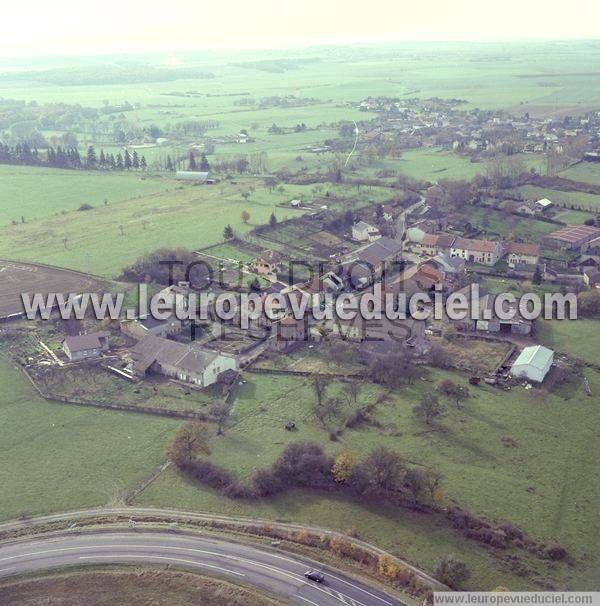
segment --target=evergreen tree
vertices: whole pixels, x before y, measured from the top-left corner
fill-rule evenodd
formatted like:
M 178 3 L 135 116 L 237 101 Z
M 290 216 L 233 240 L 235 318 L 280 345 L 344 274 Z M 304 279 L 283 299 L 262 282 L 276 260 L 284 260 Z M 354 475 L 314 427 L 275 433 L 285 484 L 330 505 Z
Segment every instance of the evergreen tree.
M 188 167 L 190 171 L 193 171 L 197 169 L 197 166 L 194 155 L 192 150 L 190 150 L 189 155 L 189 162 Z
M 200 166 L 200 170 L 206 172 L 210 171 L 210 165 L 208 161 L 205 153 L 202 153 L 201 156 Z
M 128 150 L 126 148 L 124 155 L 124 166 L 125 170 L 130 170 L 132 167 L 132 159 L 130 154 Z
M 142 156 L 140 162 L 140 168 L 145 171 L 147 168 L 147 163 L 145 157 L 146 156 Z
M 170 156 L 168 155 L 167 156 L 165 169 L 170 172 L 174 171 L 174 167 Z
M 88 148 L 86 164 L 88 168 L 92 169 L 96 168 L 97 164 L 97 160 L 96 153 L 94 148 L 91 144 Z
M 233 229 L 232 228 L 230 224 L 229 224 L 224 228 L 223 235 L 224 239 L 228 240 L 233 239 L 234 235 Z
M 123 158 L 121 154 L 122 153 L 118 153 L 116 159 L 116 169 L 122 171 L 124 167 Z
M 139 157 L 137 153 L 138 152 L 134 150 L 132 156 L 132 167 L 137 171 L 140 167 L 140 162 Z
M 100 167 L 104 168 L 106 165 L 106 158 L 103 149 L 101 149 L 99 160 Z
M 272 213 L 269 219 L 269 224 L 271 227 L 275 227 L 277 223 L 277 219 L 274 213 Z

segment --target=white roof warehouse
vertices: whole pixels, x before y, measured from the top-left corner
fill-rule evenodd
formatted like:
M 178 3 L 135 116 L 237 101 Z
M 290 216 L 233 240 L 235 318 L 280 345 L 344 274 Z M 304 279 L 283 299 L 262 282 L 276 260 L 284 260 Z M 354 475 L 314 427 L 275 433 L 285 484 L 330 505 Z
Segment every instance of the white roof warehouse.
M 511 368 L 511 374 L 517 378 L 525 378 L 531 381 L 541 383 L 550 369 L 553 362 L 554 351 L 541 345 L 525 347 L 514 362 Z

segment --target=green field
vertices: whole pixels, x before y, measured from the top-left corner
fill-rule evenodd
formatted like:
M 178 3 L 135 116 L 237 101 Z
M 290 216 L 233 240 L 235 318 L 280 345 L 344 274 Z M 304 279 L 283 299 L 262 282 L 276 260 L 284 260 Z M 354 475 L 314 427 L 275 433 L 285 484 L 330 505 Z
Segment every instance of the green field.
M 592 364 L 598 364 L 599 360 L 598 341 L 597 334 L 600 327 L 600 322 L 596 320 L 580 319 L 576 320 L 570 320 L 538 321 L 536 328 L 538 337 L 541 343 L 576 358 L 581 358 Z
M 439 553 L 455 552 L 474 569 L 473 586 L 491 587 L 503 582 L 512 588 L 531 588 L 549 578 L 558 586 L 591 586 L 598 560 L 593 547 L 596 538 L 587 531 L 595 516 L 594 500 L 598 498 L 600 487 L 594 474 L 594 456 L 591 444 L 594 423 L 589 420 L 598 418 L 597 398 L 584 398 L 582 385 L 542 398 L 520 389 L 509 395 L 488 387 L 475 389 L 460 412 L 449 402 L 447 414 L 436 429 L 427 432 L 411 412 L 421 393 L 435 386 L 424 382 L 394 394 L 388 402 L 378 405 L 375 415 L 381 426 L 365 425 L 355 430 L 346 430 L 338 443 L 328 442 L 327 434 L 313 415 L 314 396 L 306 379 L 248 375 L 235 404 L 234 425 L 215 441 L 211 460 L 235 472 L 241 478 L 248 478 L 257 467 L 267 466 L 291 440 L 318 440 L 332 453 L 348 449 L 360 456 L 380 444 L 397 450 L 409 460 L 442 472 L 446 502 L 459 504 L 491 519 L 511 521 L 538 539 L 559 541 L 572 549 L 576 566 L 560 565 L 550 572 L 543 562 L 521 555 L 524 564 L 532 568 L 525 579 L 506 570 L 485 550 L 421 515 L 341 501 L 334 497 L 298 492 L 255 504 L 228 500 L 179 478 L 173 471 L 162 477 L 138 499 L 139 504 L 190 508 L 297 521 L 343 529 L 357 527 L 363 536 L 430 569 Z M 362 402 L 372 401 L 380 389 L 365 384 L 360 397 Z M 289 419 L 296 422 L 299 430 L 292 435 L 282 429 Z M 600 388 L 600 373 L 588 374 L 595 389 Z M 437 381 L 445 375 L 463 381 L 459 376 L 436 372 L 430 379 Z M 509 436 L 518 446 L 508 449 L 501 440 Z M 330 393 L 334 395 L 342 386 L 333 382 Z
M 555 215 L 555 218 L 569 225 L 579 225 L 583 224 L 586 220 L 593 219 L 596 215 L 593 213 L 582 211 L 576 211 L 569 210 L 560 212 Z
M 259 225 L 266 225 L 272 212 L 280 221 L 302 215 L 305 211 L 289 208 L 289 201 L 294 198 L 312 200 L 315 196 L 314 186 L 285 184 L 283 191 L 265 189 L 262 179 L 247 177 L 233 181 L 203 186 L 183 185 L 175 181 L 156 181 L 165 191 L 99 205 L 85 212 L 74 210 L 34 221 L 9 225 L 0 230 L 0 258 L 41 262 L 110 277 L 118 276 L 123 268 L 145 253 L 160 247 L 187 247 L 194 250 L 221 243 L 225 226 L 230 223 L 239 237 Z M 351 185 L 329 185 L 321 190 L 320 196 L 330 193 L 327 203 L 329 208 L 349 208 L 387 200 L 398 193 L 384 187 L 364 187 L 359 189 Z M 241 214 L 246 209 L 251 216 L 247 224 L 243 223 Z M 57 182 L 68 190 L 69 180 L 60 181 L 57 176 Z M 46 169 L 34 168 L 29 172 L 33 176 Z M 249 200 L 244 200 L 242 193 L 250 192 Z M 54 192 L 52 200 L 60 199 L 59 192 Z M 126 175 L 130 180 L 136 177 Z
M 172 187 L 172 183 L 165 179 L 142 177 L 138 174 L 89 172 L 32 167 L 0 165 L 0 229 L 14 221 L 21 224 L 22 216 L 27 223 L 54 216 L 59 220 L 63 213 L 74 211 L 85 203 L 95 207 L 104 205 L 105 199 L 110 204 L 133 200 L 146 195 L 164 191 Z
M 526 198 L 536 200 L 543 198 L 548 198 L 557 205 L 578 210 L 585 210 L 593 212 L 600 212 L 600 195 L 591 194 L 582 192 L 568 192 L 529 185 L 525 185 L 516 189 Z
M 534 218 L 524 218 L 491 208 L 467 207 L 463 212 L 467 220 L 475 227 L 480 230 L 491 239 L 504 239 L 511 240 L 517 238 L 532 242 L 538 242 L 542 236 L 558 229 L 555 224 L 540 221 Z
M 600 185 L 600 164 L 591 162 L 581 162 L 560 173 L 559 176 L 565 178 L 597 185 Z
M 84 212 L 77 211 L 29 223 L 6 226 L 1 232 L 0 257 L 47 263 L 108 276 L 117 276 L 123 268 L 145 252 L 161 247 L 178 247 L 200 248 L 223 241 L 223 228 L 230 223 L 238 233 L 244 233 L 257 224 L 265 224 L 273 211 L 281 220 L 292 212 L 277 208 L 275 204 L 297 193 L 291 186 L 284 194 L 258 189 L 247 202 L 240 196 L 251 184 L 243 180 L 235 185 L 196 186 L 172 184 L 169 190 L 135 199 L 103 205 Z M 247 225 L 243 225 L 240 214 L 247 209 L 252 217 Z
M 49 403 L 38 397 L 25 377 L 4 357 L 0 357 L 0 443 L 3 454 L 0 472 L 0 517 L 5 520 L 15 518 L 25 513 L 39 514 L 121 502 L 126 493 L 151 474 L 163 459 L 163 445 L 177 425 L 175 421 L 141 415 L 120 413 Z

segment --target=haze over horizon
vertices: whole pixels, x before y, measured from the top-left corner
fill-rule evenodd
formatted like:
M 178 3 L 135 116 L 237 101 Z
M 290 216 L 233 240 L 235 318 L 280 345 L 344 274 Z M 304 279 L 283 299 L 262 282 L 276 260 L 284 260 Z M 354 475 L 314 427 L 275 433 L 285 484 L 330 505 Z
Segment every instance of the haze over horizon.
M 83 10 L 77 0 L 57 0 L 50 4 L 42 0 L 33 0 L 29 3 L 3 7 L 0 29 L 0 57 L 12 58 L 46 55 L 87 55 L 211 48 L 220 49 L 260 49 L 298 47 L 322 44 L 434 41 L 488 41 L 578 39 L 600 38 L 600 4 L 595 0 L 572 0 L 567 11 L 560 5 L 552 7 L 542 0 L 506 0 L 494 11 L 485 3 L 474 0 L 457 0 L 450 5 L 446 0 L 432 0 L 426 4 L 405 5 L 393 0 L 373 0 L 366 11 L 363 6 L 349 7 L 333 1 L 305 0 L 302 6 L 270 0 L 258 0 L 253 3 L 230 0 L 206 6 L 192 0 L 176 0 L 172 3 L 153 6 L 137 0 L 126 3 L 108 0 L 90 10 Z

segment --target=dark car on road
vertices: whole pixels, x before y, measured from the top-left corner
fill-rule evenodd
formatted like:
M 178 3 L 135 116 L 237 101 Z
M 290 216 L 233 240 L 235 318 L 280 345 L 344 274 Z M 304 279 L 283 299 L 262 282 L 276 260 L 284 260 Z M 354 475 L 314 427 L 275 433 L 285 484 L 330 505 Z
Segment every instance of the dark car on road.
M 324 579 L 324 575 L 320 572 L 312 570 L 309 570 L 303 574 L 308 579 L 315 582 L 320 583 L 324 583 L 325 577 Z

